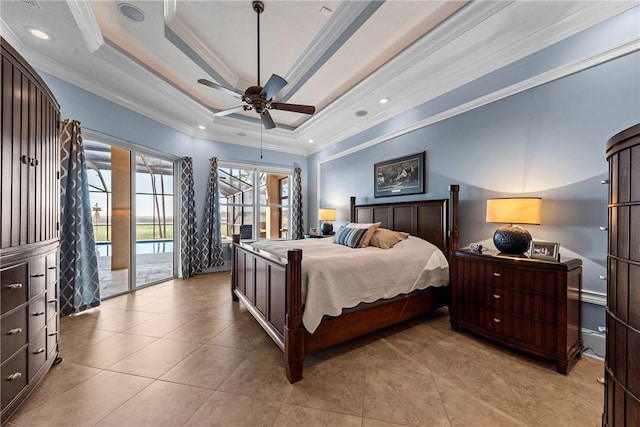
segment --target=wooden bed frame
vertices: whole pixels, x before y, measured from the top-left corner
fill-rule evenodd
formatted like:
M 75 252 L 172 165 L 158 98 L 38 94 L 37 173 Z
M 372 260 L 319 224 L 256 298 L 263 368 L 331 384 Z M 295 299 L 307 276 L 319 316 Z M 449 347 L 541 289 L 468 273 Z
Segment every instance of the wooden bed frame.
M 289 249 L 287 259 L 254 248 L 240 241 L 239 235 L 234 235 L 232 247 L 232 274 L 231 289 L 233 300 L 242 302 L 267 333 L 284 352 L 287 378 L 292 384 L 302 379 L 304 360 L 306 355 L 403 321 L 428 313 L 437 308 L 448 304 L 449 287 L 430 288 L 397 298 L 357 306 L 336 317 L 325 317 L 312 335 L 302 325 L 303 303 L 301 299 L 302 249 Z M 355 197 L 351 197 L 351 222 L 382 222 L 381 227 L 406 232 L 429 241 L 439 247 L 448 259 L 453 251 L 458 248 L 459 224 L 459 185 L 450 185 L 450 199 L 362 205 L 355 205 Z

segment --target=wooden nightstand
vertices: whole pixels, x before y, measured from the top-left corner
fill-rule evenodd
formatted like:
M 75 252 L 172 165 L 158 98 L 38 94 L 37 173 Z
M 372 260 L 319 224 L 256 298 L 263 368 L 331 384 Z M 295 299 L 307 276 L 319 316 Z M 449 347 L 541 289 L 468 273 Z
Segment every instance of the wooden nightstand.
M 452 330 L 464 328 L 499 342 L 536 355 L 555 360 L 557 371 L 566 375 L 582 352 L 580 333 L 581 314 L 580 299 L 582 276 L 582 262 L 578 259 L 564 259 L 559 262 L 499 255 L 495 252 L 477 253 L 461 249 L 453 254 L 452 263 L 450 318 Z

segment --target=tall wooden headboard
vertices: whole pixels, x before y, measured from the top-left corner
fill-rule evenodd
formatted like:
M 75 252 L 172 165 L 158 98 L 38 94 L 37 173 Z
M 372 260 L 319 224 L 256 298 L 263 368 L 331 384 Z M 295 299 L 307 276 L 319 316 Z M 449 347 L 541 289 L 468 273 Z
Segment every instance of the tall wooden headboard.
M 382 222 L 381 227 L 409 233 L 428 241 L 439 247 L 448 259 L 453 250 L 458 249 L 459 227 L 459 185 L 449 185 L 450 199 L 421 200 L 405 202 L 355 205 L 355 197 L 351 197 L 351 222 L 365 223 Z

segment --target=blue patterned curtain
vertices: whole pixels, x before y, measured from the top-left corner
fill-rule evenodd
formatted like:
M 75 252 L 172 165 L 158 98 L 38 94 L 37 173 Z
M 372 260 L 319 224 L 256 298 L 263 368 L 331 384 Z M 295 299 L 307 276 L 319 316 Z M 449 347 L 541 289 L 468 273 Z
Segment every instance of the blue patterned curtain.
M 193 158 L 186 157 L 181 160 L 180 168 L 181 180 L 181 197 L 182 199 L 180 221 L 181 255 L 181 277 L 185 278 L 193 276 L 201 271 L 200 266 L 200 257 L 198 244 L 194 185 Z
M 291 237 L 293 239 L 304 239 L 303 215 L 302 194 L 301 167 L 295 167 L 294 171 L 292 192 L 291 223 L 292 232 Z
M 217 158 L 210 158 L 210 171 L 203 227 L 203 238 L 202 259 L 201 266 L 203 269 L 211 267 L 222 266 L 224 263 L 222 248 L 222 242 L 220 228 L 219 202 Z
M 99 278 L 92 222 L 92 213 L 86 168 L 86 163 L 80 126 L 80 122 L 67 119 L 63 123 L 61 138 L 61 225 L 60 234 L 61 238 L 60 253 L 60 310 L 63 315 L 73 314 L 100 305 Z

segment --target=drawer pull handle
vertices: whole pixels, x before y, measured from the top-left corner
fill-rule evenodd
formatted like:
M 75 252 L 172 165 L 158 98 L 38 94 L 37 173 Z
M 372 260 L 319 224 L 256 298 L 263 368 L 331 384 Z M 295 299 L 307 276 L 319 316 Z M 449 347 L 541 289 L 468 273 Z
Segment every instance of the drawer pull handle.
M 496 277 L 501 277 L 501 273 L 494 272 L 493 275 Z
M 47 268 L 50 270 L 55 270 L 58 268 L 56 266 L 52 266 Z
M 14 283 L 4 286 L 8 289 L 21 289 L 23 285 L 21 284 L 23 283 Z
M 7 381 L 11 381 L 19 379 L 22 377 L 22 373 L 18 372 L 12 374 L 7 377 L 6 378 Z
M 45 350 L 44 348 L 40 348 L 32 352 L 32 354 L 40 354 L 44 352 Z
M 496 318 L 493 319 L 495 323 L 499 323 L 502 321 L 500 319 Z
M 56 331 L 52 331 L 54 332 L 51 332 L 47 335 L 50 336 L 55 336 L 59 333 Z
M 501 296 L 497 294 L 493 294 L 493 297 L 496 299 L 500 299 L 501 297 Z
M 602 231 L 606 231 L 608 230 L 608 226 L 601 226 L 598 228 Z
M 609 180 L 607 179 L 605 180 L 600 181 L 600 184 L 607 185 L 605 184 L 609 184 Z
M 33 312 L 32 315 L 35 316 L 40 316 L 45 314 L 45 312 L 44 311 L 41 311 L 37 312 Z
M 56 303 L 57 301 L 57 299 L 51 299 L 46 302 L 50 303 Z
M 13 328 L 13 329 L 8 330 L 6 334 L 9 335 L 14 335 L 22 333 L 22 328 Z
M 605 275 L 599 275 L 599 279 L 602 280 L 607 280 L 607 276 Z
M 44 277 L 45 275 L 44 273 L 40 273 L 38 274 L 34 274 L 29 277 L 34 278 Z

